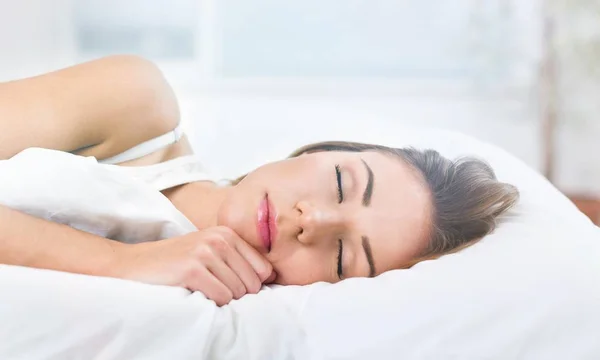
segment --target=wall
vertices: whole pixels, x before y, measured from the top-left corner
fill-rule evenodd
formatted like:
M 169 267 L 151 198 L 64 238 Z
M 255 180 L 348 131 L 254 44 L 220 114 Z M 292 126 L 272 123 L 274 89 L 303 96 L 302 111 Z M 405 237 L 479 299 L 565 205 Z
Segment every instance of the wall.
M 477 91 L 476 87 L 469 90 L 449 88 L 443 91 L 412 91 L 408 85 L 401 91 L 385 85 L 382 91 L 377 85 L 348 91 L 343 83 L 331 84 L 323 90 L 319 86 L 304 88 L 289 84 L 283 86 L 284 91 L 258 83 L 241 89 L 231 87 L 177 88 L 183 111 L 184 121 L 189 129 L 195 147 L 209 165 L 229 177 L 280 154 L 288 153 L 294 145 L 304 140 L 310 141 L 316 132 L 323 137 L 340 138 L 344 134 L 359 131 L 385 131 L 401 124 L 443 127 L 465 132 L 503 147 L 537 169 L 541 168 L 541 158 L 537 104 L 535 90 Z M 34 0 L 16 1 L 0 0 L 0 81 L 27 76 L 57 68 L 74 62 L 73 31 L 69 18 L 71 0 Z M 557 185 L 567 191 L 600 193 L 600 167 L 595 155 L 600 153 L 600 125 L 589 120 L 575 122 L 563 127 L 558 135 L 558 167 Z M 537 36 L 533 30 L 528 42 L 520 38 L 522 48 L 532 49 L 531 40 Z M 531 63 L 521 67 L 519 72 L 531 77 Z M 264 139 L 264 132 L 272 132 L 269 143 L 255 139 Z M 518 15 L 529 20 L 528 12 Z
M 506 149 L 536 168 L 540 167 L 540 154 L 537 121 L 532 109 L 526 105 L 513 100 L 415 96 L 409 97 L 386 95 L 373 96 L 363 95 L 330 96 L 290 95 L 263 95 L 254 96 L 232 95 L 188 95 L 181 97 L 184 118 L 193 135 L 195 149 L 201 154 L 207 154 L 205 160 L 210 166 L 229 176 L 234 176 L 240 169 L 260 164 L 261 160 L 275 153 L 281 155 L 291 152 L 295 147 L 305 142 L 313 141 L 317 132 L 321 138 L 343 138 L 344 134 L 367 132 L 399 131 L 399 125 L 409 125 L 432 126 L 460 131 L 494 143 Z M 258 133 L 257 138 L 264 140 L 264 132 L 272 134 L 270 143 L 266 144 L 253 139 L 252 134 Z
M 51 70 L 69 63 L 73 56 L 71 45 L 72 32 L 68 21 L 70 8 L 69 4 L 71 0 L 26 0 L 18 1 L 0 0 L 0 81 L 14 79 L 29 76 Z

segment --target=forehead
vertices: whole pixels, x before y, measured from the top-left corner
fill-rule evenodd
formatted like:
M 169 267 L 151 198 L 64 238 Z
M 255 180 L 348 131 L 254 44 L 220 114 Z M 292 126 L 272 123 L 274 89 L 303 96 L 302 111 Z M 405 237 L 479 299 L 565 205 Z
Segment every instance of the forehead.
M 370 206 L 360 210 L 357 221 L 362 232 L 370 239 L 372 250 L 378 273 L 405 266 L 412 260 L 426 247 L 430 226 L 431 202 L 430 193 L 419 171 L 395 155 L 376 152 L 362 152 L 339 154 L 352 163 L 356 162 L 361 163 L 356 165 L 362 172 L 363 179 L 359 180 L 362 185 L 366 184 L 367 173 L 363 161 L 372 169 L 374 177 L 373 192 Z

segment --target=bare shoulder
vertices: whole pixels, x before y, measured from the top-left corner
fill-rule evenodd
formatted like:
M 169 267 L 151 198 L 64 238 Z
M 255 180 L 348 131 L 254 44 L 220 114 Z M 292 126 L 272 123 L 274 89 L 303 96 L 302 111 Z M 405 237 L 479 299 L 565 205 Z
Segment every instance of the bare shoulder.
M 3 130 L 0 134 L 0 159 L 9 157 L 29 147 L 40 147 L 80 153 L 101 159 L 116 155 L 138 144 L 168 132 L 179 124 L 180 118 L 178 102 L 172 89 L 158 67 L 148 60 L 135 56 L 124 55 L 103 58 L 30 78 L 0 84 L 0 126 Z

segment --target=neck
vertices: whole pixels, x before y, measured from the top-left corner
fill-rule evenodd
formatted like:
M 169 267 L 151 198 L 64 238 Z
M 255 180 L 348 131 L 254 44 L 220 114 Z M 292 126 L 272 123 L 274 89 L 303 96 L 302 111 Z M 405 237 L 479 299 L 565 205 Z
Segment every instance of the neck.
M 172 202 L 174 206 L 190 220 L 199 230 L 217 225 L 218 213 L 221 204 L 227 195 L 229 187 L 220 187 L 213 183 L 204 181 L 202 182 L 194 182 L 190 183 L 163 191 L 163 194 Z

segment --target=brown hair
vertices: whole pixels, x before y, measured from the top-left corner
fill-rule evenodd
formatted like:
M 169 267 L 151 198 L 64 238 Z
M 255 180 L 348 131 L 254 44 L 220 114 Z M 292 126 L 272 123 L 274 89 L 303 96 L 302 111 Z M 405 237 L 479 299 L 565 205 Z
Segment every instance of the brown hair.
M 429 149 L 421 151 L 411 147 L 405 148 L 393 148 L 377 145 L 351 142 L 331 141 L 307 145 L 293 152 L 289 157 L 296 157 L 303 154 L 327 151 L 336 151 L 357 152 L 376 151 L 400 159 L 417 171 L 430 192 L 433 212 L 428 246 L 410 265 L 426 259 L 433 259 L 449 253 L 458 251 L 473 244 L 494 230 L 497 217 L 512 207 L 519 199 L 519 192 L 515 186 L 498 181 L 492 168 L 484 161 L 469 156 L 452 161 L 444 157 L 434 150 Z M 234 184 L 243 179 L 239 178 Z

